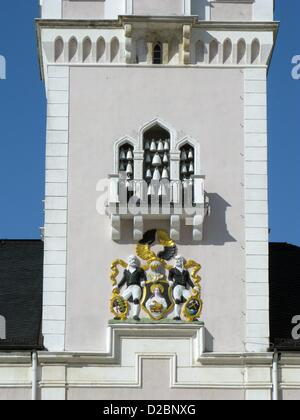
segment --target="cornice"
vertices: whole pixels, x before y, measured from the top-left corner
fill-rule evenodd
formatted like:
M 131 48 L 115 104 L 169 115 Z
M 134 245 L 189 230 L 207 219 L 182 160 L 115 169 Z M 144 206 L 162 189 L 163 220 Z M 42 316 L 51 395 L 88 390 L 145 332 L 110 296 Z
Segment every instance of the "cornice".
M 185 24 L 190 24 L 194 28 L 200 28 L 210 30 L 242 30 L 265 31 L 277 31 L 279 26 L 279 22 L 262 22 L 244 21 L 240 22 L 232 21 L 199 21 L 196 16 L 136 16 L 124 15 L 115 20 L 91 20 L 69 19 L 36 19 L 36 24 L 41 28 L 83 28 L 87 29 L 116 28 L 121 28 L 128 23 L 162 23 Z
M 203 365 L 231 365 L 250 366 L 254 365 L 255 366 L 259 365 L 270 366 L 272 365 L 273 357 L 273 353 L 205 353 L 197 360 Z
M 0 352 L 0 364 L 1 366 L 6 365 L 31 365 L 31 352 Z
M 205 353 L 197 360 L 201 365 L 244 366 L 258 366 L 256 365 L 271 367 L 273 359 L 273 353 Z M 40 364 L 61 364 L 80 365 L 84 364 L 97 365 L 119 365 L 119 360 L 106 354 L 102 353 L 67 352 L 39 352 L 38 355 Z M 298 358 L 298 365 L 300 362 Z

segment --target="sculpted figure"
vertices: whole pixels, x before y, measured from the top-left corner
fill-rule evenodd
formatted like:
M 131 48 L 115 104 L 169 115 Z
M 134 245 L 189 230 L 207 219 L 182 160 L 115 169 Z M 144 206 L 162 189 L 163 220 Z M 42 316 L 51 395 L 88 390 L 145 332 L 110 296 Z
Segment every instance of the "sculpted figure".
M 132 311 L 133 319 L 136 321 L 140 321 L 140 311 L 141 309 L 140 302 L 142 295 L 142 289 L 145 285 L 147 279 L 145 271 L 140 267 L 140 260 L 135 256 L 133 255 L 128 258 L 127 263 L 128 263 L 127 267 L 124 271 L 123 276 L 118 286 L 115 286 L 114 289 L 118 289 L 121 293 L 121 295 L 125 300 L 133 303 Z M 122 291 L 123 286 L 126 286 L 124 290 Z
M 169 284 L 173 289 L 173 297 L 175 301 L 175 315 L 174 320 L 178 321 L 181 320 L 181 309 L 183 302 L 183 298 L 187 300 L 191 295 L 191 289 L 198 290 L 195 286 L 190 277 L 189 271 L 185 269 L 185 259 L 181 256 L 177 256 L 175 259 L 175 267 L 169 271 Z

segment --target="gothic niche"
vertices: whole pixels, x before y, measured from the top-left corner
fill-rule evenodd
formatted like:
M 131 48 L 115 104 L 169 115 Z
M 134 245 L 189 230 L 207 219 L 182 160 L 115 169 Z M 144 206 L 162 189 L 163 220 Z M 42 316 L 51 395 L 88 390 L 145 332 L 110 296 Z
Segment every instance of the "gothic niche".
M 190 180 L 194 174 L 194 170 L 195 164 L 194 160 L 195 154 L 194 148 L 190 145 L 186 144 L 180 148 L 180 177 L 181 181 L 188 180 Z
M 148 186 L 148 196 L 154 195 L 153 184 L 158 183 L 163 180 L 170 181 L 170 136 L 169 132 L 159 126 L 155 126 L 145 132 L 143 141 L 144 153 L 144 158 L 143 177 Z
M 134 150 L 133 146 L 128 143 L 125 143 L 120 147 L 119 152 L 119 172 L 126 172 L 127 180 L 129 181 L 133 179 L 134 177 L 134 165 L 133 161 L 134 159 L 133 150 Z

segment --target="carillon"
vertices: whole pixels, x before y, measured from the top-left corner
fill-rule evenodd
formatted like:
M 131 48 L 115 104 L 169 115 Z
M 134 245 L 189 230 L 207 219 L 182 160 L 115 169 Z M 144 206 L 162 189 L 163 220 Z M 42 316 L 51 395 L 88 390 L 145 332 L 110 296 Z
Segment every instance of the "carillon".
M 152 181 L 158 181 L 162 179 L 169 179 L 169 164 L 170 160 L 169 156 L 170 144 L 170 139 L 159 138 L 156 140 L 152 139 L 146 139 L 144 142 L 144 178 L 148 183 Z M 150 176 L 149 169 L 154 176 Z

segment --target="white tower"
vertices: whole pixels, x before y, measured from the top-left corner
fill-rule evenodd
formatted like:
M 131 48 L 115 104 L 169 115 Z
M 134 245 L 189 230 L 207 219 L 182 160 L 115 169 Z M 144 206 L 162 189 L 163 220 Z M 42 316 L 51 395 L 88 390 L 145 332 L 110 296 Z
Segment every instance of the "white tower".
M 47 125 L 43 334 L 48 351 L 39 355 L 44 370 L 42 398 L 174 398 L 254 398 L 271 399 L 271 358 L 269 352 L 267 136 L 266 76 L 277 30 L 273 17 L 273 0 L 235 0 L 229 1 L 191 0 L 99 0 L 88 1 L 60 0 L 41 0 L 41 18 L 37 22 L 40 61 L 48 102 Z M 201 262 L 203 313 L 200 323 L 144 323 L 138 325 L 128 322 L 111 324 L 108 304 L 111 296 L 110 265 L 113 260 L 124 259 L 133 253 L 135 245 L 151 229 L 164 230 L 186 259 Z M 151 191 L 150 178 L 165 179 L 171 182 L 171 207 L 165 212 L 160 200 L 149 213 L 148 201 L 136 214 L 131 211 L 127 195 L 121 196 L 120 172 L 125 174 L 132 193 L 141 199 Z M 187 213 L 180 198 L 187 185 L 191 188 L 193 213 Z

